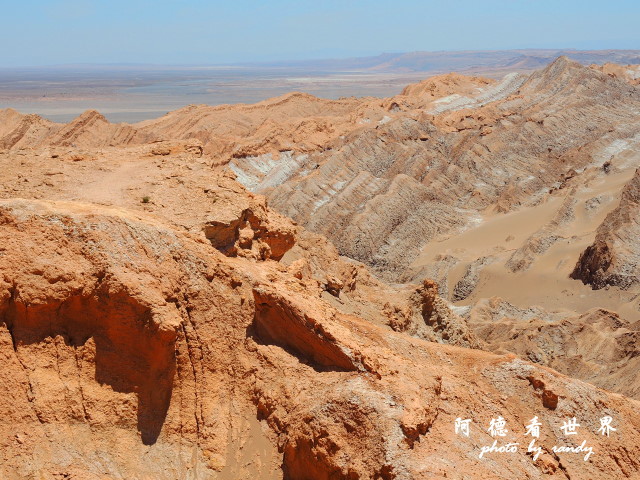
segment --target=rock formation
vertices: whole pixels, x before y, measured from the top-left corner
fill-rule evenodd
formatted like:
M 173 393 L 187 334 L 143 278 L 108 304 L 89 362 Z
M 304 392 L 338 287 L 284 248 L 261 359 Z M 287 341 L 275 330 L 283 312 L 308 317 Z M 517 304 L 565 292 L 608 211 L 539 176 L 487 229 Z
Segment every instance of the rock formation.
M 640 85 L 640 67 L 637 65 L 621 65 L 613 63 L 606 63 L 602 65 L 591 65 L 590 68 L 600 71 L 612 77 L 623 80 L 633 85 Z
M 508 74 L 501 81 L 449 73 L 409 86 L 396 97 L 325 100 L 297 92 L 253 105 L 190 106 L 138 125 L 112 124 L 92 110 L 65 125 L 9 110 L 0 111 L 0 351 L 4 366 L 0 371 L 0 477 L 9 479 L 200 478 L 366 479 L 513 478 L 633 479 L 640 476 L 640 385 L 637 378 L 640 299 L 639 230 L 640 93 L 629 75 L 614 67 L 588 68 L 561 58 L 532 75 Z M 539 457 L 527 452 L 526 423 L 535 416 L 542 423 Z M 512 453 L 481 452 L 495 441 L 520 443 Z M 493 438 L 488 423 L 499 416 L 507 422 L 507 436 Z M 577 437 L 562 435 L 562 423 L 575 416 L 581 427 Z M 603 418 L 612 417 L 616 431 L 608 438 L 597 431 Z M 559 449 L 583 443 L 594 450 L 589 457 Z M 472 420 L 469 437 L 455 430 L 456 418 Z
M 4 358 L 2 408 L 6 419 L 0 437 L 4 478 L 126 478 L 150 476 L 156 478 L 222 477 L 245 478 L 445 478 L 452 467 L 488 478 L 539 478 L 554 474 L 580 478 L 624 478 L 640 471 L 637 403 L 514 358 L 427 342 L 340 312 L 305 289 L 298 278 L 276 261 L 224 256 L 202 236 L 182 232 L 151 215 L 80 203 L 4 200 L 0 206 L 2 221 L 2 354 Z M 490 417 L 501 414 L 509 424 L 511 441 L 523 436 L 523 421 L 537 415 L 545 427 L 542 455 L 534 462 L 522 449 L 505 459 L 497 455 L 488 463 L 469 453 L 494 440 L 485 430 Z M 596 450 L 588 463 L 576 454 L 555 454 L 550 447 L 561 441 L 560 418 L 580 417 L 581 438 Z M 597 433 L 598 419 L 605 412 L 617 419 L 618 435 L 607 439 Z M 461 415 L 473 417 L 472 436 L 453 435 L 454 420 Z
M 596 308 L 579 315 L 564 311 L 551 312 L 538 309 L 519 309 L 501 299 L 495 297 L 478 302 L 467 314 L 468 321 L 475 334 L 486 342 L 485 347 L 495 352 L 513 352 L 530 361 L 551 367 L 569 376 L 582 379 L 605 389 L 619 392 L 636 399 L 640 398 L 640 385 L 637 373 L 639 352 L 640 321 L 625 319 L 615 312 Z
M 582 253 L 572 274 L 573 278 L 580 279 L 598 289 L 612 284 L 626 290 L 640 282 L 640 170 L 639 168 L 630 182 L 624 187 L 618 207 L 608 214 L 602 224 L 598 227 L 595 242 Z

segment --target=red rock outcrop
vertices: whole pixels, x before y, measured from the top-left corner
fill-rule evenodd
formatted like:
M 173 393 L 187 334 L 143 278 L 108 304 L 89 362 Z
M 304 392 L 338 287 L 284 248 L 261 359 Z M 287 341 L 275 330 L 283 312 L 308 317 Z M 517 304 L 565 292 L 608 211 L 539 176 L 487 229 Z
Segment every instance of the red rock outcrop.
M 4 478 L 179 478 L 184 476 L 250 478 L 447 478 L 454 469 L 482 478 L 541 478 L 553 475 L 576 478 L 632 478 L 640 472 L 637 403 L 512 357 L 430 343 L 343 313 L 298 286 L 300 281 L 278 262 L 223 256 L 204 237 L 183 232 L 148 214 L 78 203 L 7 200 L 0 202 L 2 249 L 0 353 L 3 357 L 0 406 L 7 420 L 0 429 L 2 471 Z M 542 455 L 534 462 L 521 448 L 514 454 L 479 456 L 481 446 L 494 442 L 486 432 L 489 419 L 498 415 L 507 420 L 510 441 L 524 441 L 524 422 L 536 415 L 543 422 Z M 560 420 L 574 415 L 581 420 L 580 438 L 595 449 L 588 462 L 576 454 L 551 452 L 552 445 L 561 442 Z M 597 434 L 598 420 L 605 412 L 614 418 L 618 429 L 609 439 Z M 473 418 L 470 437 L 453 434 L 454 421 L 459 416 Z

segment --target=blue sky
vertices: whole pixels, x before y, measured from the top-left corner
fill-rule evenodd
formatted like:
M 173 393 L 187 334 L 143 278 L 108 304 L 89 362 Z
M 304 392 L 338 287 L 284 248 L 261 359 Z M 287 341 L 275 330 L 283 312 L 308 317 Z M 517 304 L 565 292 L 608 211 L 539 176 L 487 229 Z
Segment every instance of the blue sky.
M 218 1 L 190 0 L 63 0 L 53 1 L 31 0 L 0 0 L 1 11 L 0 43 L 0 66 L 94 63 L 216 64 L 236 62 L 367 56 L 387 52 L 528 48 L 569 48 L 588 49 L 619 48 L 640 49 L 640 0 L 579 1 L 569 0 L 473 0 L 425 1 L 333 0 L 299 1 L 281 0 L 259 1 L 240 0 Z

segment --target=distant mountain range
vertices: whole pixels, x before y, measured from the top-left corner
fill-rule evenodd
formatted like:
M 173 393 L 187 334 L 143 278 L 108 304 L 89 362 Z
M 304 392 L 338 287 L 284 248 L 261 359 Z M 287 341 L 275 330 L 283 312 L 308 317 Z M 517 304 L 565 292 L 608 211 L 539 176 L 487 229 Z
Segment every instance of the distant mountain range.
M 640 50 L 586 50 L 564 49 L 523 49 L 518 50 L 414 52 L 404 53 L 384 53 L 378 56 L 355 58 L 266 63 L 261 65 L 289 67 L 311 68 L 323 70 L 361 70 L 387 72 L 439 72 L 478 70 L 532 70 L 544 67 L 559 56 L 564 56 L 586 65 L 593 64 L 601 64 L 609 62 L 623 64 L 640 64 Z
M 361 71 L 394 73 L 427 72 L 443 73 L 453 71 L 483 70 L 525 70 L 530 71 L 544 67 L 560 56 L 565 56 L 584 65 L 609 63 L 628 64 L 640 64 L 640 49 L 632 50 L 522 49 L 508 50 L 429 51 L 385 53 L 376 56 L 347 58 L 257 62 L 228 64 L 195 64 L 169 65 L 137 63 L 107 64 L 67 64 L 26 67 L 0 67 L 0 72 L 16 71 L 34 73 L 40 70 L 70 70 L 82 72 L 159 71 L 165 72 L 189 70 L 194 76 L 206 71 L 210 76 L 212 69 L 225 69 L 232 67 L 258 68 L 262 70 L 272 68 L 302 69 L 326 73 L 338 71 Z

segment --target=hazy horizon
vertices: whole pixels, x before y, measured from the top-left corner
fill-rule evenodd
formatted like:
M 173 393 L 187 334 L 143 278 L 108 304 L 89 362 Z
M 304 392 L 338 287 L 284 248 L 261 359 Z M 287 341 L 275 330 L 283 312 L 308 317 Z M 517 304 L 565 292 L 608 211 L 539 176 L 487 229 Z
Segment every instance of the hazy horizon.
M 68 122 L 87 109 L 97 109 L 111 121 L 135 122 L 161 116 L 167 112 L 191 104 L 213 105 L 257 102 L 294 91 L 299 91 L 325 98 L 357 96 L 388 97 L 400 93 L 407 84 L 418 82 L 429 76 L 450 71 L 499 78 L 512 71 L 527 72 L 543 67 L 562 53 L 584 64 L 612 62 L 619 63 L 640 63 L 640 50 L 609 50 L 599 51 L 534 49 L 530 50 L 507 50 L 440 52 L 412 52 L 340 59 L 328 59 L 246 64 L 231 66 L 191 66 L 140 64 L 90 64 L 0 68 L 0 108 L 10 107 L 25 113 L 35 113 L 55 121 Z
M 584 52 L 635 52 L 640 55 L 640 46 L 636 48 L 619 48 L 585 49 L 569 47 L 544 48 L 482 49 L 436 50 L 419 50 L 390 52 L 380 52 L 376 54 L 360 56 L 354 56 L 307 58 L 293 58 L 274 60 L 215 63 L 193 62 L 188 63 L 118 62 L 88 62 L 14 65 L 6 66 L 0 65 L 0 69 L 8 70 L 29 69 L 78 68 L 78 67 L 111 68 L 115 67 L 126 68 L 144 67 L 149 68 L 209 68 L 213 69 L 267 67 L 290 66 L 303 66 L 308 63 L 336 62 L 352 60 L 376 59 L 388 56 L 423 54 L 449 54 L 507 52 L 522 52 L 523 54 L 535 52 L 573 52 L 577 53 Z
M 162 69 L 172 68 L 179 69 L 228 69 L 235 68 L 239 69 L 261 67 L 269 68 L 270 67 L 277 68 L 281 66 L 303 68 L 308 63 L 336 62 L 366 59 L 374 59 L 386 56 L 410 55 L 415 54 L 480 53 L 503 52 L 567 52 L 637 52 L 640 56 L 640 49 L 587 49 L 567 48 L 561 47 L 559 48 L 547 48 L 543 49 L 533 48 L 504 49 L 470 50 L 439 50 L 435 51 L 423 50 L 400 52 L 383 52 L 375 55 L 316 58 L 287 59 L 270 61 L 211 63 L 155 63 L 133 62 L 90 62 L 25 65 L 0 66 L 0 70 L 10 70 L 30 69 L 39 70 L 52 69 L 79 68 L 83 67 L 100 69 L 101 68 L 134 68 L 139 67 L 151 69 L 155 68 Z
M 95 0 L 36 0 L 28 3 L 12 2 L 4 6 L 4 23 L 0 38 L 4 44 L 13 46 L 0 52 L 0 67 L 17 67 L 91 63 L 96 64 L 216 65 L 364 57 L 376 56 L 381 52 L 511 50 L 556 48 L 561 44 L 579 50 L 632 49 L 640 47 L 640 31 L 637 27 L 640 10 L 638 2 L 626 0 L 616 2 L 615 7 L 595 1 L 548 1 L 524 2 L 511 0 L 461 1 L 453 8 L 443 2 L 410 0 L 391 3 L 379 0 L 346 2 L 304 2 L 288 0 L 274 0 L 266 4 L 244 0 L 232 2 L 192 0 L 185 2 L 139 0 L 135 1 L 116 0 L 106 3 Z

